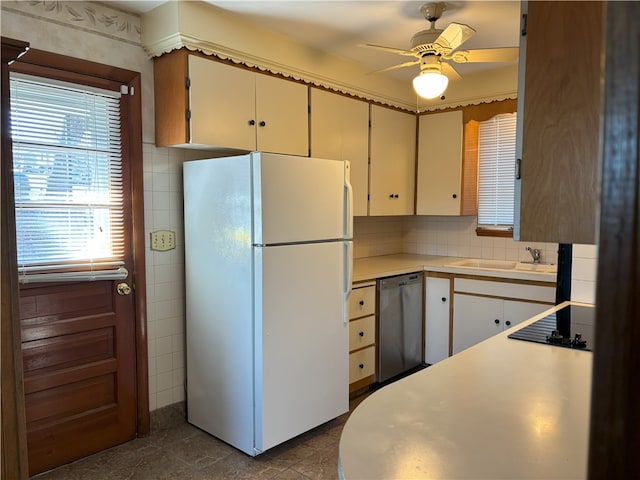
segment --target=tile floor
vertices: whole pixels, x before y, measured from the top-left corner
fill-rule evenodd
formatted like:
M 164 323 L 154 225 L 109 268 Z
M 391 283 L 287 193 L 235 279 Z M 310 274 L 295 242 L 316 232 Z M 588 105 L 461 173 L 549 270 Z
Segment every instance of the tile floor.
M 35 476 L 33 480 L 154 480 L 175 479 L 196 480 L 271 479 L 278 480 L 337 479 L 337 463 L 339 442 L 342 429 L 348 417 L 348 413 L 278 446 L 255 458 L 250 457 L 184 421 L 184 406 L 172 406 L 152 413 L 151 435 L 139 438 L 75 462 Z M 366 393 L 351 399 L 350 412 L 366 397 Z

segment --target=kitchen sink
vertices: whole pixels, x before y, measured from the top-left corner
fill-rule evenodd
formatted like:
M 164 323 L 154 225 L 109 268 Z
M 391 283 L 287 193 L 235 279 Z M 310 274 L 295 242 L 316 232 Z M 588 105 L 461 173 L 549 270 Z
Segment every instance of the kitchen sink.
M 516 268 L 517 262 L 513 261 L 502 260 L 480 259 L 466 259 L 450 263 L 449 266 L 464 267 L 482 269 L 491 269 L 512 270 Z
M 465 259 L 449 263 L 447 266 L 468 268 L 475 269 L 511 270 L 547 273 L 555 273 L 558 267 L 554 264 L 543 263 L 521 262 L 506 260 L 480 259 Z

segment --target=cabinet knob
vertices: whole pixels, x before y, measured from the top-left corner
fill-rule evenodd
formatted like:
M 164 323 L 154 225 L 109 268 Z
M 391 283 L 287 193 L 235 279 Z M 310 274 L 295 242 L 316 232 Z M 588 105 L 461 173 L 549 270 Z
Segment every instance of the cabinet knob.
M 394 198 L 397 198 L 395 199 L 399 198 L 399 194 L 394 194 Z
M 360 306 L 364 306 L 364 302 L 365 304 L 364 300 L 360 300 L 359 303 Z
M 495 324 L 499 324 L 500 322 L 500 320 L 499 319 L 495 319 L 494 322 Z
M 511 322 L 507 320 L 505 323 L 508 327 L 509 326 L 511 325 Z
M 359 331 L 359 336 L 362 337 L 364 337 L 364 333 L 362 330 L 360 333 Z
M 262 127 L 266 126 L 266 122 L 264 121 L 260 121 L 259 124 L 260 127 Z
M 454 193 L 452 196 L 453 199 L 456 199 L 457 198 L 457 194 Z
M 251 119 L 253 120 L 249 120 L 248 123 L 249 126 L 254 126 L 255 124 L 255 120 Z
M 389 198 L 393 199 L 395 197 L 393 196 L 395 195 L 391 194 L 390 193 Z
M 364 368 L 364 364 L 360 363 L 362 364 L 359 364 L 359 368 L 362 369 Z
M 442 302 L 446 302 L 446 297 L 442 297 L 441 300 Z

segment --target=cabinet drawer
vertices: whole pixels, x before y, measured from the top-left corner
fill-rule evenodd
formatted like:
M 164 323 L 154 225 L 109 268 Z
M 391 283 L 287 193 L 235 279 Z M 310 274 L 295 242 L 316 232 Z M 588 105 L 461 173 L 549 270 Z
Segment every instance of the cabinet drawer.
M 375 346 L 370 347 L 350 354 L 349 359 L 349 383 L 353 383 L 374 374 L 375 372 Z
M 375 315 L 370 316 L 351 321 L 349 324 L 349 350 L 352 351 L 375 343 Z
M 375 302 L 376 286 L 369 286 L 367 287 L 357 288 L 352 290 L 349 296 L 349 319 L 357 318 L 375 314 Z

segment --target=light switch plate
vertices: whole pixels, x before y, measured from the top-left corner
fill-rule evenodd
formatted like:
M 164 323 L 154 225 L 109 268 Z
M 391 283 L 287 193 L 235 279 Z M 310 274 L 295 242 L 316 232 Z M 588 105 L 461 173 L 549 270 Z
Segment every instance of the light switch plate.
M 175 232 L 167 230 L 159 230 L 157 231 L 151 232 L 151 250 L 160 251 L 165 251 L 170 250 L 175 248 Z

